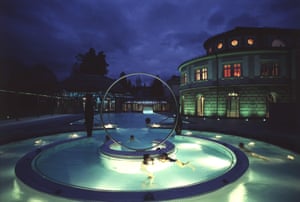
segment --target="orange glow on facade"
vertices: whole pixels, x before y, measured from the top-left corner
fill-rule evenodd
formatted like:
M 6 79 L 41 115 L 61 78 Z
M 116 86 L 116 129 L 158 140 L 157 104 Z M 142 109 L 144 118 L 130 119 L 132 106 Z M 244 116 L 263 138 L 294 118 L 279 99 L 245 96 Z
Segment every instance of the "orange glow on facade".
M 238 40 L 235 39 L 231 41 L 231 45 L 235 47 L 236 46 L 239 44 Z
M 254 39 L 250 38 L 247 40 L 248 45 L 253 45 L 254 43 Z
M 221 42 L 219 43 L 218 43 L 217 47 L 218 49 L 222 49 L 223 47 L 223 43 Z

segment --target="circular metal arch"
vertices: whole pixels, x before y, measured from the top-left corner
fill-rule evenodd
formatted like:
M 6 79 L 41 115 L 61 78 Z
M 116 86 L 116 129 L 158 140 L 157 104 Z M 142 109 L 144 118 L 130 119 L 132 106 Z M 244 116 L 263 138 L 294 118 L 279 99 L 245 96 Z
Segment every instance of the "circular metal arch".
M 178 105 L 175 94 L 168 84 L 160 78 L 159 77 L 152 74 L 140 72 L 136 72 L 138 73 L 133 73 L 125 75 L 121 77 L 112 83 L 106 91 L 103 98 L 101 103 L 100 114 L 100 119 L 101 121 L 106 134 L 107 135 L 116 143 L 128 149 L 138 151 L 144 151 L 149 150 L 162 144 L 173 134 L 178 123 L 179 112 Z M 106 97 L 115 84 L 116 84 L 123 79 L 134 76 L 138 76 L 139 75 L 146 76 L 159 80 L 162 84 L 166 86 L 170 92 L 174 101 L 176 108 L 176 117 L 174 126 L 171 129 L 168 135 L 164 138 L 157 144 L 150 147 L 142 148 L 136 149 L 138 148 L 133 148 L 121 143 L 122 142 L 118 141 L 109 134 L 108 128 L 105 127 L 105 122 L 104 124 L 103 116 L 104 102 L 106 98 Z

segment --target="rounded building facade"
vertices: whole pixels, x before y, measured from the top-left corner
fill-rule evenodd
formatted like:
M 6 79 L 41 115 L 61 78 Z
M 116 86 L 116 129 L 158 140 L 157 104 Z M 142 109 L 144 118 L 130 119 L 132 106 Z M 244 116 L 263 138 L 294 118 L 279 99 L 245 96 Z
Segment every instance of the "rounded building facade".
M 212 37 L 206 40 L 204 44 L 206 55 L 186 61 L 178 67 L 180 74 L 180 86 L 179 90 L 180 98 L 180 110 L 183 115 L 204 117 L 249 118 L 268 118 L 278 116 L 278 114 L 293 112 L 293 107 L 296 107 L 297 88 L 296 77 L 296 70 L 299 65 L 300 51 L 300 30 L 269 28 L 260 28 L 238 27 L 229 31 Z

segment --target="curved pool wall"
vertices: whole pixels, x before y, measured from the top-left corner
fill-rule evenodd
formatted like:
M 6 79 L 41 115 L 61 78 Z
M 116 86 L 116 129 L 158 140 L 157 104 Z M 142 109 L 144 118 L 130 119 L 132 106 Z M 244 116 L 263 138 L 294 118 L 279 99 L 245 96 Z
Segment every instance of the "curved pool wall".
M 224 173 L 209 180 L 202 182 L 190 184 L 188 186 L 174 187 L 166 189 L 159 189 L 157 188 L 134 191 L 114 190 L 113 191 L 77 186 L 72 185 L 64 182 L 51 179 L 47 176 L 41 174 L 40 169 L 37 165 L 37 159 L 43 158 L 43 155 L 51 155 L 52 152 L 57 152 L 63 148 L 75 146 L 84 143 L 90 143 L 94 141 L 89 138 L 83 137 L 71 140 L 67 140 L 53 143 L 39 148 L 33 151 L 28 153 L 18 161 L 15 167 L 15 171 L 16 175 L 22 182 L 36 190 L 53 195 L 72 199 L 83 200 L 104 200 L 108 199 L 111 201 L 131 201 L 156 200 L 166 200 L 184 198 L 203 194 L 214 191 L 237 180 L 239 178 L 248 170 L 249 162 L 247 156 L 237 148 L 229 144 L 224 143 L 217 140 L 212 140 L 207 138 L 190 136 L 188 137 L 182 136 L 182 138 L 195 138 L 206 141 L 212 142 L 217 145 L 223 150 L 233 155 L 234 163 L 230 169 Z

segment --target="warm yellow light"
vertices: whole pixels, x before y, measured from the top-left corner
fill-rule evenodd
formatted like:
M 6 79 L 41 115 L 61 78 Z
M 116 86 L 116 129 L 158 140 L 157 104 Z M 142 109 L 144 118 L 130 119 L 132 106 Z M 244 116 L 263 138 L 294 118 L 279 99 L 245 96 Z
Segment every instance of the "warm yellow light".
M 106 123 L 105 128 L 112 128 L 112 124 L 107 124 Z
M 153 123 L 152 126 L 152 127 L 156 128 L 160 127 L 160 124 Z
M 218 49 L 222 49 L 223 47 L 223 43 L 221 42 L 219 43 L 218 43 L 217 47 Z
M 39 146 L 47 144 L 47 143 L 48 142 L 41 139 L 37 139 L 39 140 L 35 140 L 34 144 L 35 146 Z
M 176 148 L 181 149 L 185 149 L 185 150 L 189 149 L 196 150 L 202 150 L 202 149 L 201 145 L 192 143 L 182 143 L 178 144 Z
M 69 135 L 69 138 L 76 138 L 80 136 L 76 133 Z
M 250 38 L 247 40 L 248 45 L 253 45 L 254 43 L 254 39 Z
M 255 142 L 249 142 L 248 145 L 251 146 L 255 146 Z
M 185 135 L 192 135 L 192 131 L 187 131 L 186 130 Z
M 245 184 L 240 184 L 234 188 L 229 194 L 228 202 L 229 200 L 229 202 L 242 201 L 246 201 L 247 197 L 247 190 L 244 185 Z
M 231 41 L 231 45 L 233 46 L 237 46 L 239 44 L 238 40 L 235 39 Z
M 294 160 L 296 158 L 292 155 L 287 155 L 287 159 L 292 160 Z
M 230 92 L 232 93 L 228 93 L 228 96 L 238 96 L 238 94 L 234 92 Z

